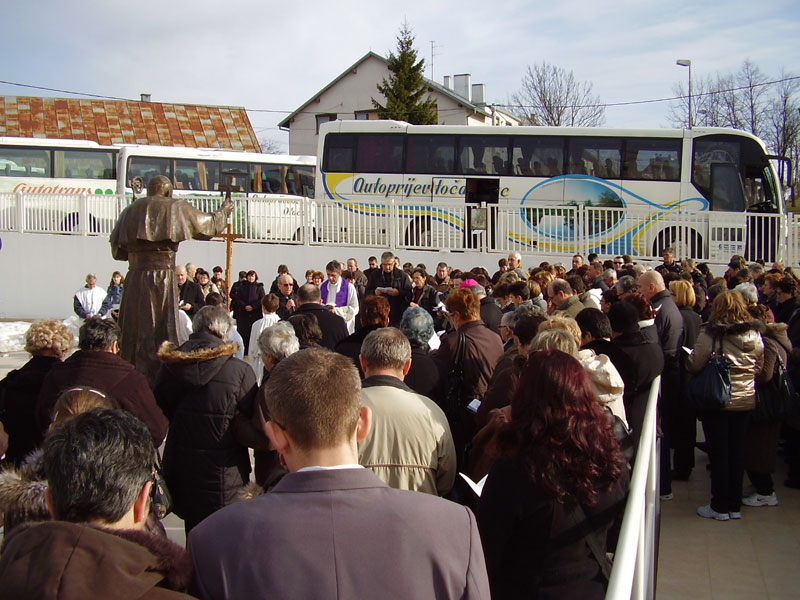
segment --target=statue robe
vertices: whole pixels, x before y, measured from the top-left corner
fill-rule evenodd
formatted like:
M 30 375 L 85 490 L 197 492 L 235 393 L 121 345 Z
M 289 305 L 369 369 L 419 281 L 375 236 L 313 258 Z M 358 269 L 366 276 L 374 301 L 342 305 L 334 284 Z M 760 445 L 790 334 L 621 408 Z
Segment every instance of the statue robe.
M 129 271 L 125 278 L 125 291 L 120 308 L 119 324 L 121 329 L 120 354 L 122 358 L 131 362 L 145 375 L 152 386 L 159 368 L 157 350 L 164 341 L 178 343 L 178 290 L 174 274 L 175 254 L 181 241 L 189 239 L 210 239 L 224 230 L 227 218 L 223 210 L 212 213 L 200 212 L 185 200 L 156 196 L 149 196 L 138 199 L 122 211 L 110 238 L 112 257 L 117 260 L 129 260 Z

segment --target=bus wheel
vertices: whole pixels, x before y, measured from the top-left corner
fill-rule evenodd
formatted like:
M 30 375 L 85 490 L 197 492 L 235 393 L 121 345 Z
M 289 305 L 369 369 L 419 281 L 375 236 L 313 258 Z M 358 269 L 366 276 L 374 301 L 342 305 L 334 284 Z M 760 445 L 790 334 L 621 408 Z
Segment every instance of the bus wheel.
M 408 227 L 405 234 L 405 246 L 431 248 L 432 244 L 432 239 L 431 222 L 430 217 L 417 217 Z
M 653 256 L 661 256 L 665 248 L 673 248 L 676 260 L 681 260 L 686 258 L 701 259 L 705 257 L 702 235 L 694 229 L 686 227 L 669 227 L 659 232 L 653 245 Z

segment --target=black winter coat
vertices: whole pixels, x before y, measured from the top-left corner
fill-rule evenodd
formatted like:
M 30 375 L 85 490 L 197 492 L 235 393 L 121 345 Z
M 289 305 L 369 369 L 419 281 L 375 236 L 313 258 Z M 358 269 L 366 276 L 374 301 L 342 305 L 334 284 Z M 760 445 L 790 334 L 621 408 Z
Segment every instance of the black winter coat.
M 237 348 L 236 344 L 224 341 L 209 333 L 194 333 L 180 348 L 166 341 L 157 354 L 162 364 L 154 390 L 156 399 L 171 423 L 164 450 L 163 463 L 167 485 L 173 496 L 174 512 L 189 523 L 195 524 L 234 500 L 237 492 L 249 479 L 250 463 L 247 449 L 236 441 L 231 425 L 237 406 L 251 406 L 257 389 L 255 375 L 249 365 L 233 356 Z
M 5 458 L 8 463 L 19 465 L 26 456 L 41 444 L 42 434 L 37 424 L 35 414 L 36 401 L 46 375 L 53 366 L 60 363 L 59 358 L 43 356 L 34 356 L 19 369 L 10 371 L 0 383 L 0 419 L 9 438 Z

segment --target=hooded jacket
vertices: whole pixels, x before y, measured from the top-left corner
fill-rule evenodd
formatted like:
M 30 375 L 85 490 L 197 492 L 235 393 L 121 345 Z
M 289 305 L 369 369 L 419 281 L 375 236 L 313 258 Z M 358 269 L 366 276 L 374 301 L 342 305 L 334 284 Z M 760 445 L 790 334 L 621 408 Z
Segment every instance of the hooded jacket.
M 718 337 L 722 338 L 722 354 L 731 361 L 730 377 L 731 381 L 731 402 L 725 410 L 738 411 L 752 410 L 755 406 L 755 379 L 761 372 L 763 365 L 764 345 L 760 334 L 766 329 L 761 321 L 754 320 L 735 324 L 725 323 L 706 324 L 702 326 L 692 353 L 686 361 L 686 369 L 691 373 L 699 373 L 708 364 L 713 350 L 718 350 Z
M 208 333 L 194 333 L 180 348 L 166 341 L 157 354 L 162 364 L 154 391 L 156 399 L 171 422 L 164 450 L 163 464 L 166 481 L 173 498 L 173 511 L 187 522 L 196 523 L 234 500 L 238 489 L 249 480 L 250 464 L 247 449 L 237 442 L 230 426 L 237 408 L 247 407 L 243 412 L 250 413 L 257 389 L 255 376 L 250 366 L 234 356 L 237 346 Z
M 591 349 L 581 349 L 578 354 L 578 360 L 588 375 L 593 387 L 596 398 L 601 405 L 610 409 L 612 413 L 627 424 L 626 412 L 623 400 L 624 383 L 618 371 L 607 355 L 597 353 Z
M 36 598 L 42 600 L 82 600 L 90 598 L 113 598 L 117 600 L 145 600 L 191 598 L 180 592 L 187 588 L 191 575 L 191 562 L 186 551 L 167 539 L 143 531 L 103 529 L 92 525 L 53 521 L 22 525 L 9 534 L 4 542 L 0 566 L 0 578 L 3 582 L 0 598 Z

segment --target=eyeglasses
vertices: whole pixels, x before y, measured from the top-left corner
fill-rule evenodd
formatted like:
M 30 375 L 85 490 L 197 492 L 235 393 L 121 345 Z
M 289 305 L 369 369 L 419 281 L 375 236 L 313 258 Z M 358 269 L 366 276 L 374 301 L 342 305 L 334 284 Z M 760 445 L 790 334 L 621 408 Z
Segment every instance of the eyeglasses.
M 293 285 L 293 283 L 281 283 L 280 286 L 285 287 L 292 287 Z
M 275 419 L 270 416 L 270 419 L 268 419 L 277 425 L 281 430 L 286 431 L 287 429 L 286 427 Z

